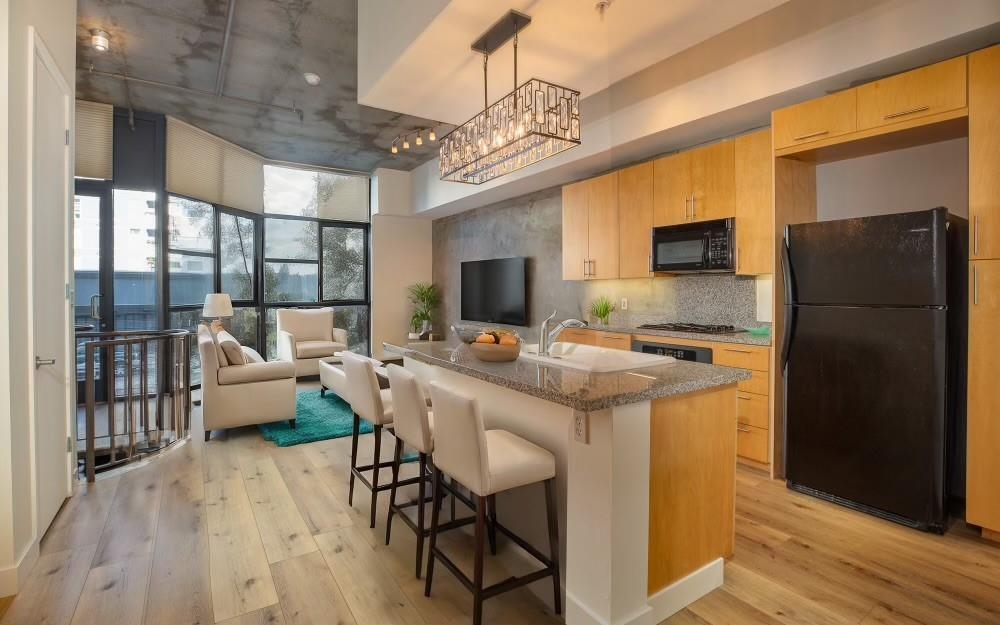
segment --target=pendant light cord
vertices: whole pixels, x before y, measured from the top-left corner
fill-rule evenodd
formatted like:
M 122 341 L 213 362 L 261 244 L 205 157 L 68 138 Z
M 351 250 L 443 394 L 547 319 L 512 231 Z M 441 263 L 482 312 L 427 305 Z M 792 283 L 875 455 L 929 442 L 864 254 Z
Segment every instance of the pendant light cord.
M 484 53 L 483 61 L 484 83 L 484 114 L 488 107 L 487 71 L 488 59 L 488 53 Z
M 514 71 L 513 75 L 514 81 L 514 90 L 516 91 L 518 87 L 517 74 L 517 65 L 518 33 L 515 25 L 515 30 L 513 40 L 513 49 Z

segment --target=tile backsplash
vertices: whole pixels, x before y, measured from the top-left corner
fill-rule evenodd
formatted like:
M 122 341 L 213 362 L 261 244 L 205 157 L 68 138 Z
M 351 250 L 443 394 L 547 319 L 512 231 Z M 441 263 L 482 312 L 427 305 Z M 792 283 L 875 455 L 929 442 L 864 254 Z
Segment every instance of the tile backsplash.
M 555 309 L 559 318 L 575 317 L 589 321 L 590 302 L 602 295 L 610 297 L 618 306 L 611 319 L 612 326 L 632 326 L 652 322 L 672 321 L 745 326 L 762 325 L 758 320 L 756 279 L 725 274 L 699 274 L 623 280 L 562 281 L 561 230 L 561 189 L 557 187 L 434 221 L 433 226 L 433 278 L 444 294 L 442 309 L 434 324 L 443 332 L 450 324 L 460 322 L 460 263 L 464 261 L 517 256 L 528 257 L 529 305 L 530 328 L 517 328 L 527 340 L 536 340 L 537 325 Z M 628 299 L 628 310 L 621 310 L 621 298 Z

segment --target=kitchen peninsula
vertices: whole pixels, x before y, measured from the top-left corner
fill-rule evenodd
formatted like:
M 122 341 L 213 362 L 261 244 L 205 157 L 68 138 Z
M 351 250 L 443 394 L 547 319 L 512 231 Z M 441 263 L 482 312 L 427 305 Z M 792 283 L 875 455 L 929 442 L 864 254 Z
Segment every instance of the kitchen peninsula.
M 751 377 L 746 370 L 682 361 L 604 373 L 577 370 L 524 358 L 508 363 L 481 362 L 465 344 L 429 343 L 400 346 L 385 343 L 385 350 L 403 356 L 405 366 L 425 383 L 439 379 L 477 398 L 487 427 L 506 429 L 549 450 L 556 456 L 561 532 L 565 539 L 565 619 L 571 625 L 657 623 L 723 583 L 723 559 L 732 553 L 734 537 L 734 488 L 736 455 L 737 383 Z M 545 536 L 540 494 L 529 488 L 507 494 L 497 503 L 500 520 L 534 544 L 544 544 Z M 541 586 L 536 594 L 544 598 L 549 591 Z M 516 560 L 516 550 L 501 554 Z

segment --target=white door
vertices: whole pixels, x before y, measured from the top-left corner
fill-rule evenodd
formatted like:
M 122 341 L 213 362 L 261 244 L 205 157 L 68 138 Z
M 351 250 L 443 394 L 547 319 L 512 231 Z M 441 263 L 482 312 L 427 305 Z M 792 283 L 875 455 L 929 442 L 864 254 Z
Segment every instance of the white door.
M 71 490 L 71 455 L 69 450 L 72 363 L 68 357 L 71 320 L 67 295 L 67 264 L 69 249 L 67 221 L 71 210 L 70 184 L 71 180 L 68 133 L 71 115 L 70 92 L 57 67 L 33 32 L 33 49 L 29 101 L 32 115 L 30 133 L 30 196 L 28 221 L 31 229 L 30 254 L 30 283 L 31 327 L 29 331 L 34 363 L 25 363 L 31 367 L 34 445 L 36 524 L 38 536 L 42 536 Z

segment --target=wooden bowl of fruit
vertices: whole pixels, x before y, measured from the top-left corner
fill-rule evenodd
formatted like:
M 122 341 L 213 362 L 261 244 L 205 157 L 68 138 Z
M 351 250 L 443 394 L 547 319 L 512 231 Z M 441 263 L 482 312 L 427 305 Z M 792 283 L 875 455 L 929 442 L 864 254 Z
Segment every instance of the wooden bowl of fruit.
M 519 356 L 521 348 L 521 340 L 517 334 L 508 330 L 492 330 L 481 333 L 469 346 L 474 356 L 481 361 L 490 362 L 510 362 L 516 360 Z

